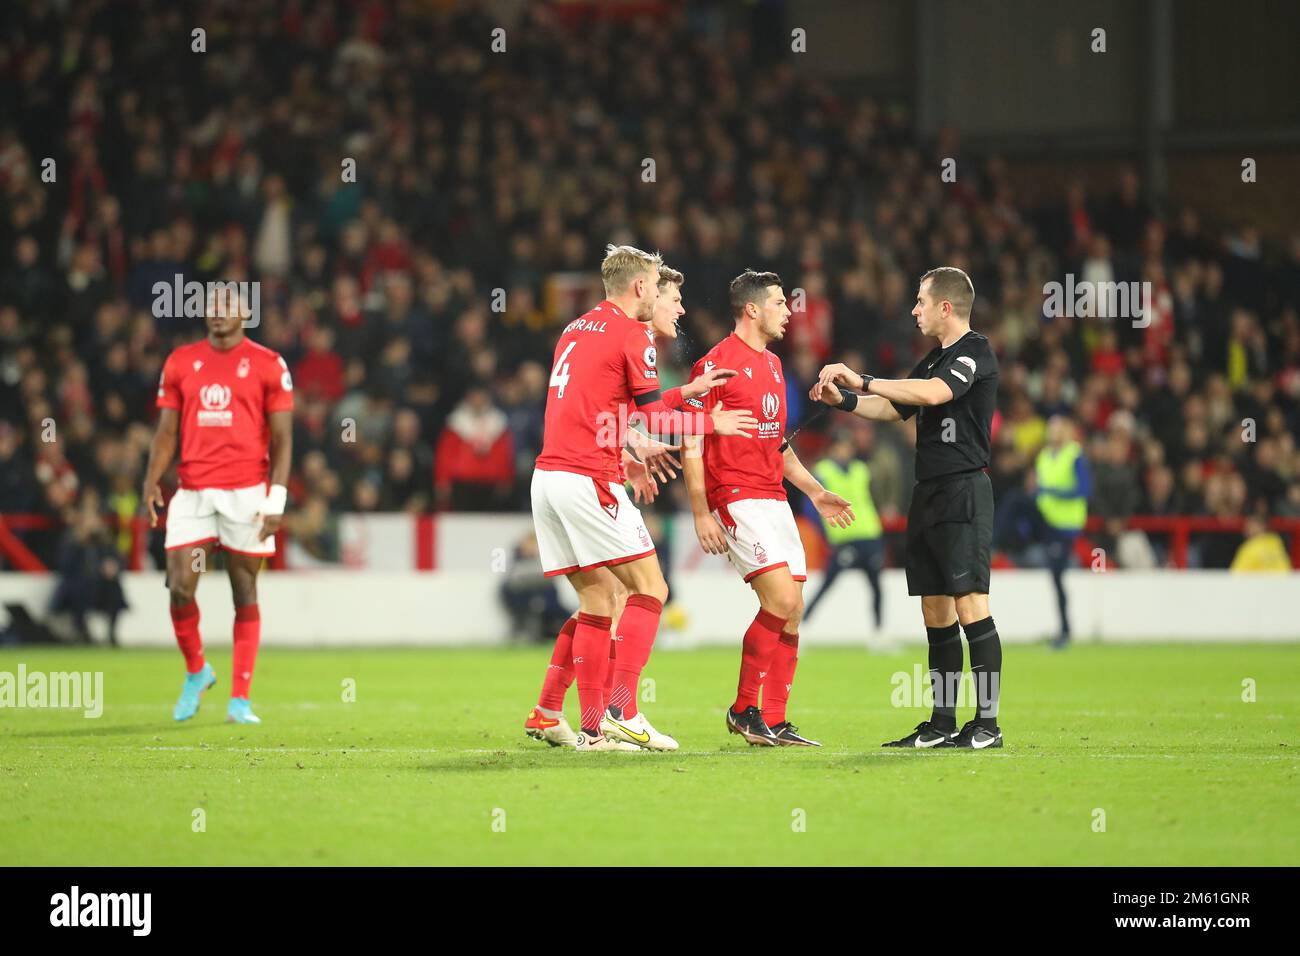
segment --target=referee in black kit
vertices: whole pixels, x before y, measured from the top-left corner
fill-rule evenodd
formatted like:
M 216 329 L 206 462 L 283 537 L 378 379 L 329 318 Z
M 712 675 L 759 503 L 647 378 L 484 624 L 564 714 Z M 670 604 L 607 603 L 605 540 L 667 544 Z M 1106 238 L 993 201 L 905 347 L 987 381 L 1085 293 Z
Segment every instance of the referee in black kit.
M 960 269 L 941 266 L 921 276 L 913 314 L 920 332 L 940 343 L 918 363 L 907 380 L 887 380 L 853 372 L 841 363 L 824 367 L 809 397 L 873 421 L 900 421 L 917 414 L 916 481 L 908 518 L 905 565 L 909 594 L 920 596 L 929 645 L 929 668 L 934 700 L 933 715 L 908 735 L 883 746 L 918 748 L 947 747 L 982 749 L 1004 745 L 997 721 L 1002 657 L 1000 641 L 988 604 L 994 499 L 987 469 L 999 368 L 987 337 L 969 328 L 974 292 L 970 277 Z M 955 705 L 964 667 L 959 622 L 969 645 L 976 696 L 976 717 L 957 730 Z

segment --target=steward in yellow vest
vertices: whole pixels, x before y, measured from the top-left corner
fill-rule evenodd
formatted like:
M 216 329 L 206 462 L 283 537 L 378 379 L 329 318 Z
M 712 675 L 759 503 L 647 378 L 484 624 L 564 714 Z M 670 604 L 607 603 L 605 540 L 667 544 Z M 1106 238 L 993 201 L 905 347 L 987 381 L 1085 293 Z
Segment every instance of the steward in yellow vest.
M 1074 542 L 1087 522 L 1087 503 L 1090 490 L 1090 473 L 1081 446 L 1074 438 L 1074 424 L 1068 417 L 1057 415 L 1048 422 L 1047 443 L 1036 458 L 1035 471 L 1037 482 L 1036 502 L 1043 526 L 1043 539 L 1047 563 L 1057 595 L 1061 629 L 1051 646 L 1059 649 L 1068 646 L 1070 635 L 1067 598 L 1064 586 L 1064 572 L 1071 563 Z
M 876 629 L 880 628 L 882 617 L 880 571 L 883 566 L 884 553 L 881 523 L 870 492 L 870 470 L 867 464 L 856 457 L 853 445 L 847 439 L 841 438 L 832 443 L 828 457 L 818 462 L 811 470 L 825 488 L 853 502 L 856 520 L 847 528 L 836 527 L 823 520 L 822 527 L 831 551 L 824 577 L 818 590 L 806 603 L 803 620 L 807 621 L 842 570 L 861 569 L 868 577 L 872 593 L 872 607 Z

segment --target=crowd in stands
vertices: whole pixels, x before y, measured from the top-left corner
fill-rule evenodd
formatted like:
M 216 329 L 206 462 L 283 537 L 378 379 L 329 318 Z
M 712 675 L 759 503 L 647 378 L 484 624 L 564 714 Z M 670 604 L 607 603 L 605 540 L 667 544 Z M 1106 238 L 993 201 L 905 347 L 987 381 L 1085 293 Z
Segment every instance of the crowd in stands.
M 155 316 L 153 283 L 174 279 L 260 281 L 260 322 L 249 334 L 287 359 L 297 391 L 289 531 L 323 560 L 335 551 L 340 512 L 526 509 L 557 329 L 599 298 L 598 263 L 608 241 L 658 250 L 684 276 L 685 336 L 663 354 L 665 388 L 729 330 L 726 283 L 744 267 L 779 272 L 797 308 L 782 346 L 794 423 L 807 414 L 806 389 L 828 359 L 885 376 L 900 374 L 928 349 L 909 316 L 918 275 L 940 263 L 967 269 L 978 292 L 972 325 L 989 336 L 1002 363 L 992 476 L 998 496 L 1027 488 L 1049 416 L 1072 416 L 1092 467 L 1092 512 L 1110 520 L 1137 514 L 1300 515 L 1300 234 L 1266 237 L 1249 223 L 1208 221 L 1197 208 L 1156 202 L 1129 167 L 1107 180 L 1064 177 L 1049 200 L 1026 203 L 1006 162 L 993 155 L 964 159 L 957 183 L 940 181 L 940 157 L 962 154 L 955 136 L 923 143 L 895 104 L 843 93 L 753 49 L 742 33 L 699 34 L 681 20 L 584 24 L 580 42 L 546 5 L 526 5 L 504 56 L 488 50 L 492 26 L 479 12 L 442 12 L 398 25 L 391 2 L 244 2 L 206 7 L 206 53 L 191 52 L 191 25 L 168 0 L 137 0 L 128 19 L 103 0 L 60 6 L 40 1 L 6 5 L 0 61 L 0 512 L 70 517 L 90 493 L 113 515 L 136 513 L 161 365 L 171 348 L 203 335 L 200 320 Z M 905 512 L 912 470 L 907 428 L 863 424 L 850 436 L 872 464 L 876 502 L 884 516 Z M 1078 282 L 1149 282 L 1153 297 L 1143 315 L 1046 314 L 1044 285 L 1072 274 Z M 844 422 L 828 415 L 799 439 L 813 455 Z M 1200 550 L 1200 563 L 1227 567 L 1232 544 Z M 675 487 L 655 506 L 670 511 L 685 500 Z

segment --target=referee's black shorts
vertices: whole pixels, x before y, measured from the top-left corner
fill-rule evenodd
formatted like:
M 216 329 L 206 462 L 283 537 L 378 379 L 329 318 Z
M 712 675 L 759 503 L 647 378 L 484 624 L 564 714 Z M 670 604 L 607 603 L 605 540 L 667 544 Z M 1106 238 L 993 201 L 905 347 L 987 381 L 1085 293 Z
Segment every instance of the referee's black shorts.
M 916 483 L 908 516 L 905 564 L 909 595 L 930 596 L 989 592 L 993 513 L 993 498 L 990 480 L 984 471 L 978 470 Z

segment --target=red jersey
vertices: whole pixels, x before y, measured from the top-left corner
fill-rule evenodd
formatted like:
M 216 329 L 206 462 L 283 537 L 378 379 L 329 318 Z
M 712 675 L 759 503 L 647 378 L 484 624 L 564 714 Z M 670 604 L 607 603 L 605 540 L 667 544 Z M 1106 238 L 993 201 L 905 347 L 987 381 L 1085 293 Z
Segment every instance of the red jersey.
M 735 500 L 756 498 L 785 500 L 783 455 L 780 450 L 787 422 L 785 387 L 780 359 L 769 350 L 756 351 L 733 333 L 708 352 L 693 368 L 693 378 L 715 368 L 733 369 L 737 375 L 716 387 L 701 399 L 686 399 L 686 406 L 711 411 L 719 405 L 728 409 L 748 409 L 760 422 L 751 437 L 710 435 L 704 442 L 703 454 L 708 505 L 711 510 Z
M 292 380 L 286 364 L 277 353 L 246 338 L 226 352 L 215 349 L 207 339 L 175 349 L 164 364 L 158 390 L 157 407 L 177 409 L 180 413 L 180 460 L 178 470 L 181 486 L 188 489 L 237 489 L 264 483 L 269 475 L 269 428 L 267 416 L 272 412 L 293 410 Z
M 649 325 L 634 321 L 608 299 L 566 326 L 557 344 L 547 397 L 542 451 L 535 463 L 538 469 L 571 472 L 604 481 L 620 482 L 623 431 L 629 416 L 635 411 L 634 398 L 659 390 L 654 335 Z

